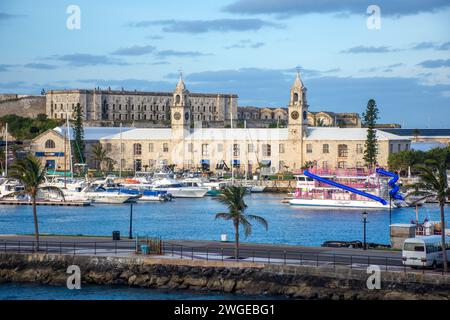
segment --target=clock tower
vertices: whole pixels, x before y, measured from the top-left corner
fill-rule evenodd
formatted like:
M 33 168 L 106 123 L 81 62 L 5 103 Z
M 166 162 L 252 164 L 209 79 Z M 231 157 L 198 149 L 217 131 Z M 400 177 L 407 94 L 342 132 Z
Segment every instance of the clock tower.
M 183 140 L 189 135 L 190 127 L 190 112 L 189 91 L 187 90 L 183 80 L 182 74 L 180 72 L 180 77 L 173 94 L 173 103 L 171 107 L 171 118 L 172 136 L 174 140 Z
M 308 118 L 307 120 L 308 112 L 308 106 L 306 96 L 307 89 L 304 86 L 301 79 L 300 72 L 298 71 L 294 82 L 291 88 L 290 97 L 290 101 L 288 109 L 289 114 L 288 123 L 289 136 L 289 140 L 298 140 L 302 141 L 307 134 Z

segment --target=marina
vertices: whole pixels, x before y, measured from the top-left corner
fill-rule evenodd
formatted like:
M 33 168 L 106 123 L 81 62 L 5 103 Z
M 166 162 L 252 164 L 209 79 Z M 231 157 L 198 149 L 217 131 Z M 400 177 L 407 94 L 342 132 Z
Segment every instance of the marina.
M 330 240 L 343 240 L 347 241 L 362 240 L 362 222 L 360 212 L 353 210 L 336 210 L 304 208 L 282 203 L 284 195 L 265 193 L 253 193 L 245 197 L 249 213 L 257 214 L 268 220 L 270 227 L 267 232 L 260 228 L 254 228 L 252 235 L 243 240 L 247 242 L 319 246 L 324 242 Z M 223 206 L 211 196 L 200 199 L 175 199 L 170 202 L 139 202 L 133 205 L 133 229 L 134 235 L 160 236 L 164 239 L 220 240 L 221 234 L 227 234 L 231 241 L 234 233 L 232 226 L 227 221 L 215 220 L 215 214 L 224 210 Z M 61 207 L 56 211 L 50 207 L 39 207 L 40 226 L 42 234 L 85 235 L 98 235 L 110 237 L 113 230 L 120 231 L 122 235 L 128 235 L 129 225 L 130 204 L 114 205 L 94 204 L 87 207 Z M 0 206 L 0 234 L 32 234 L 34 229 L 31 211 L 25 206 Z M 382 209 L 369 211 L 367 230 L 367 238 L 369 242 L 389 244 L 389 210 Z M 392 211 L 392 223 L 409 223 L 416 218 L 415 208 L 400 208 Z M 420 222 L 427 218 L 432 221 L 439 221 L 439 207 L 435 204 L 425 204 L 418 212 Z M 446 207 L 446 218 L 450 212 Z

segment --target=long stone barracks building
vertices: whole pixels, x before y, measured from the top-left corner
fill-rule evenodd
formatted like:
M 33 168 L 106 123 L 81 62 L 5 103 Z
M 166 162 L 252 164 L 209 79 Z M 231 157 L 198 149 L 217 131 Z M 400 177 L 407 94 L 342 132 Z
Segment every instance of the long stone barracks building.
M 65 119 L 67 113 L 70 120 L 75 117 L 75 107 L 80 104 L 85 121 L 104 121 L 117 122 L 124 121 L 128 122 L 133 121 L 163 122 L 171 120 L 171 108 L 177 101 L 173 100 L 181 97 L 171 92 L 151 92 L 123 91 L 92 89 L 94 90 L 51 90 L 46 93 L 46 113 L 49 118 Z M 190 121 L 220 122 L 228 122 L 232 116 L 237 117 L 238 96 L 233 94 L 204 94 L 194 93 L 184 90 L 183 103 L 189 107 Z
M 291 90 L 288 111 L 289 116 L 287 128 L 213 128 L 191 127 L 191 122 L 193 109 L 184 82 L 180 79 L 170 100 L 170 110 L 171 128 L 122 128 L 110 128 L 109 134 L 100 131 L 107 128 L 85 128 L 86 138 L 90 143 L 101 143 L 114 163 L 114 169 L 139 171 L 157 167 L 163 164 L 174 165 L 178 168 L 191 169 L 207 166 L 212 171 L 232 166 L 245 170 L 255 171 L 259 164 L 263 163 L 273 173 L 283 171 L 300 169 L 307 161 L 315 161 L 318 166 L 326 168 L 352 168 L 364 166 L 363 156 L 367 130 L 362 128 L 308 127 L 308 116 L 307 92 L 298 73 Z M 60 158 L 65 152 L 59 148 L 64 144 L 64 136 L 54 130 L 50 130 L 33 140 L 32 149 L 45 163 L 62 163 Z M 410 149 L 410 139 L 383 131 L 377 130 L 379 148 L 378 161 L 381 166 L 386 166 L 389 154 Z M 88 154 L 88 162 L 93 158 Z

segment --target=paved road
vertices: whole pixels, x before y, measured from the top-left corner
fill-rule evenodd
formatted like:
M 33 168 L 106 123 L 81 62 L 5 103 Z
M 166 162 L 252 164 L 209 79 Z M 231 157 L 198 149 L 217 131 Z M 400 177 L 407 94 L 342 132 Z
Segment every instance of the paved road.
M 401 252 L 397 251 L 377 250 L 366 250 L 338 248 L 308 247 L 300 246 L 242 243 L 240 247 L 240 261 L 247 262 L 277 263 L 281 264 L 319 266 L 330 266 L 343 265 L 351 268 L 364 269 L 369 265 L 379 265 L 382 270 L 403 271 L 412 271 L 412 269 L 403 267 L 401 257 Z M 129 256 L 135 253 L 136 240 L 123 239 L 119 241 L 112 241 L 110 237 L 80 237 L 58 236 L 40 236 L 40 250 L 51 253 L 58 253 L 82 255 Z M 213 241 L 173 240 L 163 241 L 163 251 L 166 258 L 177 258 L 197 260 L 215 260 L 234 261 L 234 243 L 230 242 L 225 243 Z M 4 235 L 0 237 L 0 252 L 32 252 L 35 247 L 34 237 L 30 236 Z

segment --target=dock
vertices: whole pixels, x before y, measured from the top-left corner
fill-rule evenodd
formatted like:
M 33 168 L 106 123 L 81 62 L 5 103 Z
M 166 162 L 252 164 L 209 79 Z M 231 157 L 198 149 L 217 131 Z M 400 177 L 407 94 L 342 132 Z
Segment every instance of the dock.
M 90 206 L 92 202 L 88 201 L 36 201 L 36 205 L 41 206 L 70 206 L 81 207 Z M 0 200 L 0 205 L 9 205 L 13 206 L 26 205 L 32 205 L 32 202 L 28 201 L 12 200 Z

